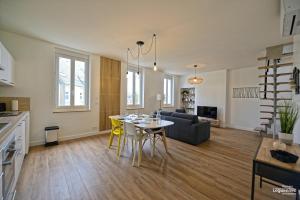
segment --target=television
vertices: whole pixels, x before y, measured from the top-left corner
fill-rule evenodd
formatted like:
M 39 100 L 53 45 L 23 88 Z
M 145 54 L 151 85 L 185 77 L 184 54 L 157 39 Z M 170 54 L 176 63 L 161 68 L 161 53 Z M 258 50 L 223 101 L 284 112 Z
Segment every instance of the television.
M 217 107 L 201 106 L 197 106 L 197 116 L 202 117 L 217 119 Z

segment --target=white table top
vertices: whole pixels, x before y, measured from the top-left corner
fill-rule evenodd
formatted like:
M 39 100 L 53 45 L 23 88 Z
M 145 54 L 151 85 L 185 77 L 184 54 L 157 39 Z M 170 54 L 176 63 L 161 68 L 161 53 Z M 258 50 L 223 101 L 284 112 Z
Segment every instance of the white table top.
M 109 118 L 113 119 L 117 119 L 123 121 L 134 122 L 135 126 L 142 129 L 150 129 L 161 128 L 173 125 L 174 123 L 175 122 L 164 120 L 156 120 L 156 121 L 149 119 L 151 120 L 147 121 L 144 119 L 137 119 L 132 121 L 132 120 L 126 118 L 126 117 L 118 115 L 114 115 L 116 116 L 109 116 Z

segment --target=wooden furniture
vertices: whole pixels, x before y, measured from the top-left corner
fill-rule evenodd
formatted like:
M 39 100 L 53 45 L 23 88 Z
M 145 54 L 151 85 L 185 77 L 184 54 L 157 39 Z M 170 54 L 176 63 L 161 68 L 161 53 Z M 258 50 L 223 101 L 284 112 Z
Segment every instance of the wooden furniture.
M 198 120 L 201 121 L 209 121 L 211 125 L 211 126 L 216 127 L 220 127 L 220 120 L 211 118 L 202 117 L 198 117 Z
M 121 62 L 119 61 L 104 57 L 101 57 L 100 76 L 100 107 L 99 105 L 100 118 L 99 127 L 100 131 L 107 130 L 111 129 L 111 125 L 110 121 L 109 116 L 113 115 L 117 115 L 120 114 L 120 101 L 121 67 Z
M 185 109 L 186 113 L 190 114 L 194 114 L 195 110 L 195 88 L 182 88 L 180 89 L 181 97 L 181 107 Z
M 255 182 L 255 175 L 260 176 L 260 189 L 262 186 L 262 182 L 271 183 L 269 184 L 275 184 L 267 180 L 271 180 L 288 186 L 291 186 L 296 189 L 296 199 L 299 199 L 299 195 L 298 193 L 300 186 L 300 159 L 294 164 L 281 162 L 271 156 L 270 150 L 273 149 L 273 143 L 279 140 L 274 140 L 270 138 L 263 138 L 255 156 L 253 160 L 252 179 L 251 199 L 254 200 Z M 296 155 L 300 157 L 300 145 L 294 145 L 288 146 L 287 144 L 285 151 L 289 152 Z
M 0 85 L 7 85 L 14 86 L 15 82 L 14 71 L 14 59 L 10 53 L 0 41 Z

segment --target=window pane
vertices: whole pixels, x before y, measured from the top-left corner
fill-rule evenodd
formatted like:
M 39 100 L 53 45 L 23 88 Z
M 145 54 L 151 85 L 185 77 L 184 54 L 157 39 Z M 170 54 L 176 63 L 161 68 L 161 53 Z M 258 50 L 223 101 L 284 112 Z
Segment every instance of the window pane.
M 86 105 L 86 87 L 87 83 L 86 76 L 86 67 L 85 62 L 81 61 L 75 60 L 75 77 L 74 81 L 75 85 L 74 87 L 75 91 L 74 98 L 74 102 L 76 106 L 81 106 Z
M 141 76 L 136 73 L 135 74 L 135 105 L 140 105 L 141 89 L 140 89 L 141 87 L 140 82 L 141 84 L 140 77 Z
M 70 88 L 71 80 L 71 59 L 60 57 L 59 58 L 59 64 L 58 68 L 59 74 L 58 87 L 58 106 L 70 106 L 71 92 L 71 86 Z
M 164 79 L 164 101 L 163 99 L 164 104 L 167 104 L 167 79 Z
M 134 73 L 130 71 L 128 71 L 127 80 L 127 105 L 133 105 L 133 79 Z
M 167 87 L 168 90 L 167 95 L 168 93 L 167 104 L 171 104 L 172 102 L 170 101 L 172 101 L 171 97 L 172 99 L 171 93 L 172 95 L 171 89 L 172 91 L 172 81 L 173 80 L 169 79 L 167 80 L 168 84 L 167 83 L 168 89 Z

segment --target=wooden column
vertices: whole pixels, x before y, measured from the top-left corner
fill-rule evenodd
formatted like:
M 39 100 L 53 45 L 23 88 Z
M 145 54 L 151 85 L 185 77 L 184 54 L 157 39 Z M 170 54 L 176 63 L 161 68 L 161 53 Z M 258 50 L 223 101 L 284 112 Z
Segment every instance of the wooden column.
M 101 57 L 100 76 L 100 107 L 99 105 L 100 111 L 100 120 L 99 125 L 100 131 L 107 130 L 111 129 L 111 123 L 109 118 L 107 118 L 111 115 L 116 115 L 120 114 L 120 95 L 121 73 L 121 62 L 119 61 L 104 57 Z

